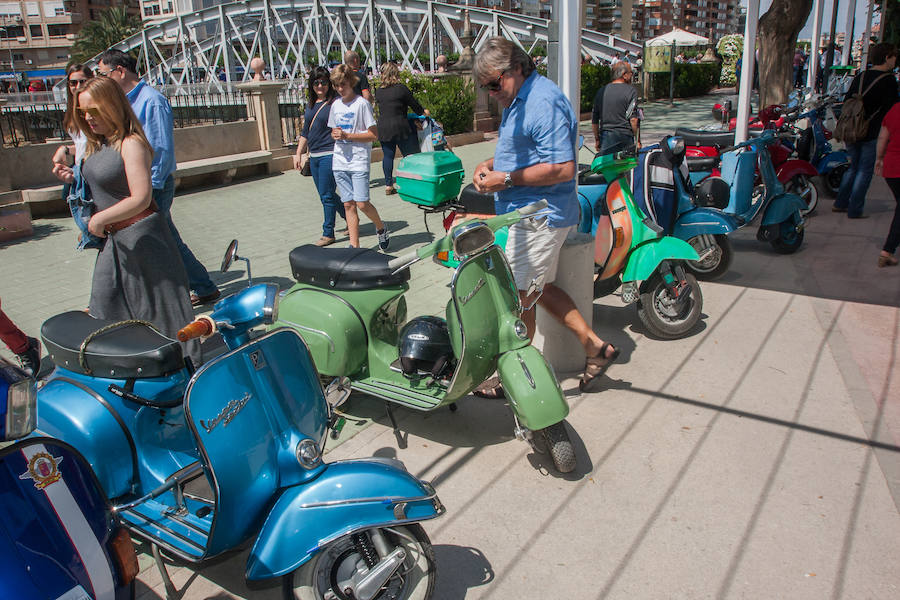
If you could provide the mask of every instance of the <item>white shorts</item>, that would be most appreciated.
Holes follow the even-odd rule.
[[[549,226],[546,219],[537,220],[527,219],[510,226],[505,252],[518,290],[527,291],[535,278],[542,277],[539,288],[546,284],[555,281],[560,253],[563,244],[574,226],[555,228]]]
[[[369,201],[369,181],[370,175],[368,171],[362,172],[355,172],[338,170],[334,170],[333,174],[338,192],[343,203],[354,202],[360,203]]]

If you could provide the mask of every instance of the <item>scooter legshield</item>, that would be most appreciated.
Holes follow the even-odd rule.
[[[541,353],[532,346],[528,345],[518,349],[507,352],[500,357],[498,363],[498,370],[506,396],[510,401],[510,406],[522,425],[533,431],[537,431],[559,422],[567,416],[569,408],[559,384],[551,368]]]
[[[694,248],[684,241],[670,236],[666,236],[645,243],[633,250],[625,267],[622,278],[622,282],[646,280],[654,273],[662,261],[675,259],[692,260],[699,260],[699,256]]]
[[[799,217],[806,208],[806,204],[797,194],[785,193],[773,199],[766,208],[761,223],[762,226],[772,225],[781,223],[793,217]]]
[[[733,217],[718,210],[706,208],[696,208],[679,216],[671,234],[678,239],[687,240],[700,235],[708,234],[713,235],[730,233],[739,227]]]
[[[445,511],[431,486],[408,473],[398,460],[372,458],[331,463],[321,475],[311,482],[288,489],[279,497],[262,526],[249,556],[246,571],[246,579],[253,580],[281,576],[294,571],[327,545],[344,536],[367,528],[391,526],[435,518]]]

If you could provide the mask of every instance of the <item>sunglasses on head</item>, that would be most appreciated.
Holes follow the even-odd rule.
[[[501,88],[501,81],[506,72],[507,71],[502,71],[496,79],[488,83],[480,85],[481,88],[490,92],[498,92]]]
[[[101,115],[99,109],[95,107],[90,107],[86,108],[78,108],[77,110],[84,116],[90,115],[94,118],[101,118]]]

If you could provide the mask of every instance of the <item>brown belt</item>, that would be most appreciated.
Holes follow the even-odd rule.
[[[139,213],[127,219],[107,225],[105,228],[105,233],[114,233],[130,226],[155,213],[157,211],[151,206]]]

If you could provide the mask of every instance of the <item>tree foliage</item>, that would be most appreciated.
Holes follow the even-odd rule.
[[[102,12],[97,20],[88,21],[81,29],[72,48],[71,61],[75,63],[83,63],[106,50],[115,44],[141,30],[142,25],[139,17],[127,14],[125,6],[108,8]]]
[[[758,34],[760,50],[757,69],[759,82],[760,106],[785,102],[792,87],[793,71],[793,59],[797,37],[811,11],[813,0],[773,0],[769,10],[760,17]]]

